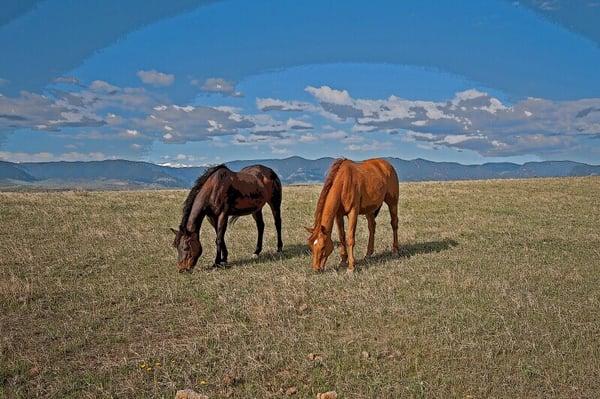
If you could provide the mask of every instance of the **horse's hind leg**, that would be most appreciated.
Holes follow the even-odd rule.
[[[279,196],[276,200],[269,203],[273,216],[277,234],[277,252],[281,252],[283,247],[282,234],[281,229],[282,231],[281,212],[280,210],[281,200]]]
[[[376,226],[375,213],[371,213],[366,215],[366,216],[368,223],[369,236],[366,257],[369,257],[373,255],[374,251],[374,239]]]
[[[391,225],[393,233],[393,245],[392,250],[395,254],[399,254],[398,233],[398,196],[389,196],[384,200],[388,206],[389,211],[391,219]]]
[[[258,234],[257,242],[255,251],[254,252],[253,257],[258,257],[258,256],[262,250],[263,238],[264,228],[265,226],[262,213],[262,209],[261,209],[256,212],[252,214],[253,217],[256,223],[257,230]]]

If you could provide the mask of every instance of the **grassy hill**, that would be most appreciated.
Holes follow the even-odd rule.
[[[387,209],[378,218],[375,257],[360,261],[355,276],[335,272],[336,252],[322,275],[310,272],[303,226],[310,225],[320,186],[284,187],[284,254],[276,256],[273,222],[266,211],[265,252],[259,260],[250,260],[256,234],[251,218],[242,218],[227,234],[231,268],[206,271],[214,256],[214,233],[208,224],[201,235],[205,253],[193,275],[177,274],[169,227],[177,225],[186,191],[0,193],[0,397],[98,398],[103,397],[173,397],[177,389],[192,388],[211,397],[259,398],[284,397],[287,389],[295,386],[297,398],[314,398],[317,392],[336,390],[340,398],[479,397],[600,397],[600,262],[600,236],[599,177],[580,178],[414,183],[401,183],[400,224],[401,258],[390,255],[391,237]],[[361,260],[366,248],[366,221],[361,218],[357,240],[358,256]]]

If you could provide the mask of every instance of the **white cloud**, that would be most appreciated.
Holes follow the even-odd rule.
[[[318,88],[310,86],[307,86],[305,90],[312,95],[321,102],[334,104],[341,105],[352,105],[353,101],[349,94],[347,90],[339,90],[333,89],[328,86],[322,86]]]
[[[296,112],[313,110],[317,107],[309,103],[297,101],[286,101],[277,99],[269,98],[257,98],[256,101],[257,108],[261,111],[291,111]]]
[[[298,138],[298,141],[302,143],[306,143],[318,141],[319,138],[317,136],[310,133],[302,135]]]
[[[243,93],[236,90],[235,83],[231,81],[227,80],[223,78],[208,78],[202,83],[195,79],[190,82],[195,86],[199,86],[202,91],[214,93],[219,93],[227,96],[236,97],[243,97]]]
[[[144,131],[160,134],[164,142],[183,143],[189,141],[197,141],[206,140],[213,136],[237,134],[241,129],[253,128],[256,124],[249,119],[228,109],[220,109],[203,106],[189,106],[168,105],[153,108],[152,113],[142,120],[137,121],[137,125]]]
[[[53,82],[57,83],[73,85],[80,85],[81,83],[79,79],[75,77],[71,76],[62,76],[54,79]]]
[[[140,132],[138,130],[134,129],[127,129],[125,134],[131,137],[136,137],[140,135]]]
[[[325,140],[339,140],[343,139],[347,137],[347,135],[344,131],[340,130],[330,131],[332,132],[322,133],[319,137]]]
[[[352,151],[358,152],[379,151],[389,149],[392,143],[386,142],[380,142],[375,140],[368,143],[360,144],[351,144],[346,147],[347,150]]]
[[[93,91],[97,91],[101,92],[110,93],[116,92],[120,89],[118,87],[101,80],[95,80],[89,85],[89,89]]]
[[[168,74],[154,70],[138,70],[137,75],[144,84],[148,84],[154,86],[170,86],[174,81],[176,77],[172,74]]]
[[[508,105],[484,92],[473,89],[456,93],[454,97],[446,101],[432,101],[408,100],[393,96],[386,99],[355,99],[345,90],[338,90],[325,86],[318,88],[308,86],[306,91],[313,95],[324,111],[334,114],[342,120],[354,120],[353,132],[380,131],[412,131],[406,135],[411,139],[447,146],[474,150],[486,156],[506,156],[530,153],[541,154],[549,151],[564,150],[581,144],[581,140],[600,134],[600,98],[565,101],[554,101],[530,98]],[[418,136],[415,132],[432,136]]]
[[[275,154],[276,155],[284,155],[289,154],[291,153],[289,149],[285,148],[275,147],[271,147],[271,153]]]
[[[295,130],[299,130],[312,129],[313,125],[307,122],[302,121],[297,119],[295,119],[289,118],[286,123],[286,127],[289,129]]]
[[[103,152],[92,152],[88,153],[72,152],[59,153],[43,152],[30,153],[26,152],[12,152],[0,151],[0,159],[5,161],[14,162],[46,162],[62,160],[67,161],[84,161],[103,160],[108,158]]]

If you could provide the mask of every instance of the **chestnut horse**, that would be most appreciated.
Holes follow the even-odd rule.
[[[235,219],[240,216],[252,214],[258,231],[258,237],[254,257],[258,256],[262,249],[264,226],[262,211],[263,206],[268,202],[273,215],[277,232],[277,251],[281,253],[283,245],[281,237],[281,221],[280,208],[282,197],[282,185],[276,173],[269,168],[261,165],[248,166],[236,173],[230,170],[224,165],[218,165],[207,170],[196,182],[185,201],[179,230],[171,229],[175,234],[173,245],[178,251],[178,260],[177,265],[180,272],[187,271],[191,272],[202,252],[202,248],[199,238],[202,221],[206,217],[214,228],[216,233],[216,254],[214,266],[227,264],[228,253],[224,238],[229,218]]]
[[[383,203],[387,204],[390,214],[393,233],[393,253],[399,253],[397,233],[398,225],[398,216],[399,184],[396,172],[390,163],[382,159],[372,159],[357,163],[346,159],[336,159],[332,165],[324,183],[317,205],[313,228],[306,228],[311,234],[307,241],[312,253],[312,268],[316,271],[323,271],[327,260],[333,249],[333,242],[331,236],[334,221],[336,222],[340,243],[339,247],[341,260],[340,265],[347,264],[349,274],[354,271],[355,266],[354,249],[356,228],[358,216],[364,214],[368,221],[369,237],[367,249],[367,256],[372,256],[374,248],[375,219]],[[348,216],[348,233],[344,232],[344,216]]]

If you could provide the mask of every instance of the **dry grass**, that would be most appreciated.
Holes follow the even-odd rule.
[[[0,193],[0,397],[171,397],[177,389],[192,388],[211,397],[261,398],[282,397],[290,387],[298,388],[295,397],[314,398],[318,392],[334,390],[343,398],[452,397],[600,397],[600,178],[403,184],[401,188],[400,237],[405,256],[396,259],[389,254],[391,235],[387,210],[379,216],[375,258],[358,263],[359,271],[352,277],[332,271],[333,259],[327,272],[316,276],[310,271],[303,225],[309,225],[320,187],[285,187],[283,208],[285,253],[276,257],[272,218],[266,214],[265,253],[259,261],[250,261],[255,234],[252,218],[243,218],[227,235],[232,267],[214,272],[201,269],[213,261],[214,235],[208,224],[203,233],[205,255],[193,275],[179,275],[175,270],[175,256],[168,227],[177,225],[184,191],[21,193]],[[366,248],[366,221],[360,220],[357,241],[361,258]]]

